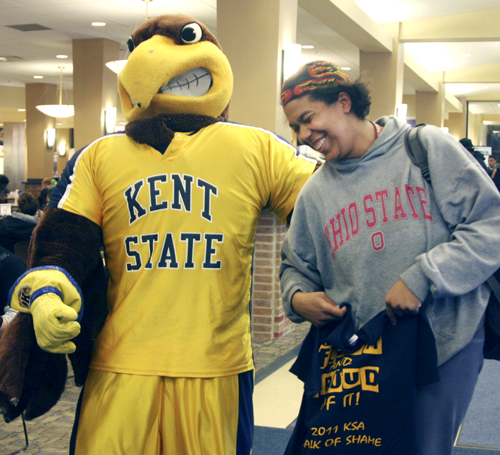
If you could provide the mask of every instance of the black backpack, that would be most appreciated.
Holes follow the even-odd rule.
[[[486,310],[485,327],[485,333],[484,358],[489,359],[500,360],[500,269],[497,269],[495,272],[487,281],[492,291]],[[428,164],[427,151],[420,138],[421,131],[425,124],[421,124],[413,128],[407,130],[405,134],[405,144],[408,155],[414,164],[420,167],[423,176],[430,185],[431,183],[430,174]]]

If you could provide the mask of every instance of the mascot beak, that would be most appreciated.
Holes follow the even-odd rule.
[[[216,117],[220,116],[229,103],[233,87],[233,76],[228,60],[220,49],[210,41],[202,41],[192,44],[177,44],[172,38],[162,35],[155,35],[140,43],[131,53],[125,66],[118,76],[119,90],[124,116],[129,121],[145,118],[160,114],[174,114],[179,113],[211,116]]]

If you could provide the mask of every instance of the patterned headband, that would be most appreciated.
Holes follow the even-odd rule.
[[[299,98],[318,88],[326,88],[334,85],[338,83],[349,83],[350,79],[337,65],[326,61],[315,61],[304,65],[284,82],[281,93],[281,104],[284,106],[294,99]]]

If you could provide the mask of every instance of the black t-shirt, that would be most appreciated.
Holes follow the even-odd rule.
[[[17,256],[6,249],[0,246],[0,314],[3,314],[5,306],[9,304],[8,297],[9,291],[11,287],[17,279],[20,276],[25,272],[27,268],[25,263]]]
[[[312,327],[302,346],[298,357],[290,371],[304,381],[304,395],[295,428],[284,455],[331,453],[338,455],[379,454],[390,455],[412,455],[417,453],[416,416],[416,386],[438,381],[436,347],[432,332],[423,316],[408,316],[399,320],[396,326],[392,326],[384,310],[357,332],[358,342],[353,346],[348,343],[354,333],[349,307],[348,315],[342,323],[320,329]]]
[[[31,239],[32,233],[36,225],[37,224],[30,219],[29,221],[10,215],[0,220],[0,245],[13,253],[14,253],[14,247],[17,242],[28,241]]]

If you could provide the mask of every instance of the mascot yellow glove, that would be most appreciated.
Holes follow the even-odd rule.
[[[44,350],[52,353],[67,354],[74,352],[76,348],[75,344],[70,341],[80,333],[80,322],[83,315],[83,296],[78,285],[67,271],[60,267],[46,266],[31,269],[19,278],[10,290],[10,304],[12,308],[32,315],[35,333],[38,345]]]

